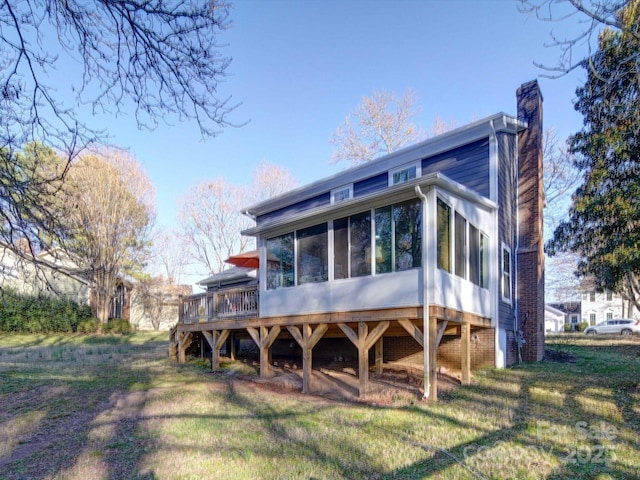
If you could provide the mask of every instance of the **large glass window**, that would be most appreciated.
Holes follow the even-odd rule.
[[[465,218],[457,212],[455,212],[455,274],[462,278],[466,278],[467,251],[466,230],[467,223]]]
[[[266,244],[267,248],[267,271],[266,273],[267,289],[274,289],[282,287],[289,287],[294,285],[294,237],[293,232],[267,240]]]
[[[296,231],[297,247],[297,276],[298,284],[321,282],[328,280],[328,241],[327,224],[324,223]]]
[[[371,274],[371,213],[369,211],[356,215],[350,216],[350,257],[351,263],[350,276],[355,277],[369,275]]]
[[[392,209],[390,206],[375,210],[375,230],[376,274],[392,272]]]
[[[481,286],[481,273],[482,269],[481,260],[481,256],[482,252],[480,243],[481,243],[479,230],[474,226],[470,224],[469,227],[469,280],[475,284]]]
[[[421,266],[422,254],[422,212],[421,203],[418,199],[398,204],[393,206],[394,234],[395,271],[401,271]]]
[[[450,246],[451,238],[451,209],[445,202],[438,198],[437,201],[437,267],[451,273],[451,250]]]
[[[349,219],[347,218],[338,219],[333,221],[334,253],[334,279],[349,278]]]

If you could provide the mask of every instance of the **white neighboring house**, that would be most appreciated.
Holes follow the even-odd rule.
[[[550,333],[559,333],[564,331],[565,317],[565,313],[562,311],[549,305],[545,305],[545,332]]]
[[[37,295],[41,294],[59,297],[70,300],[82,305],[89,304],[90,290],[89,281],[81,273],[73,262],[61,251],[56,249],[38,254],[37,259],[40,264],[39,269],[28,258],[22,258],[5,246],[0,246],[0,288],[14,290],[19,293],[29,295]],[[66,270],[69,274],[60,273],[59,268]]]
[[[615,318],[637,318],[640,316],[636,309],[622,298],[619,294],[610,291],[598,292],[592,290],[590,291],[583,291],[581,295],[581,308],[583,320],[589,323],[589,325],[595,325],[603,321]]]

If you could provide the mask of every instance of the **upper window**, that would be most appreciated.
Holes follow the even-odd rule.
[[[421,165],[419,162],[410,165],[406,165],[389,171],[389,186],[400,184],[416,178],[421,175]]]
[[[511,252],[509,248],[503,245],[502,250],[501,274],[502,280],[502,299],[504,302],[511,303],[512,296],[511,295],[512,263]]]
[[[353,184],[348,185],[344,186],[331,190],[331,203],[336,203],[344,201],[353,198]]]
[[[607,291],[606,294],[606,300],[608,301],[612,301],[613,299],[613,295],[612,291]]]
[[[596,296],[595,292],[590,292],[589,295],[589,301],[591,302],[595,302],[596,298]]]

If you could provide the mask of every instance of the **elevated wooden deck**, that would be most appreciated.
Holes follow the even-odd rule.
[[[302,347],[303,379],[303,393],[311,393],[312,352],[317,343],[324,337],[347,337],[358,350],[360,396],[368,390],[369,350],[374,347],[376,369],[382,371],[383,337],[411,336],[424,350],[425,337],[429,339],[428,371],[425,371],[425,385],[430,384],[429,399],[437,399],[437,378],[436,351],[442,337],[446,334],[460,335],[461,341],[461,359],[462,383],[470,382],[470,332],[472,327],[491,328],[491,319],[434,305],[430,306],[428,323],[423,320],[423,308],[415,306],[410,307],[271,317],[259,317],[259,290],[257,285],[217,290],[181,299],[179,323],[170,331],[170,355],[182,363],[186,360],[186,351],[194,333],[199,332],[206,340],[212,349],[212,369],[219,369],[220,349],[231,334],[249,335],[260,349],[260,377],[267,378],[272,376],[270,349],[276,339],[286,337],[294,340]]]

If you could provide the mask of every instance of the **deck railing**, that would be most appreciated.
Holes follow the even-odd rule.
[[[189,324],[203,322],[210,322],[221,319],[256,316],[258,315],[259,308],[258,285],[247,286],[224,289],[213,292],[208,292],[181,298],[180,305],[180,323]]]

